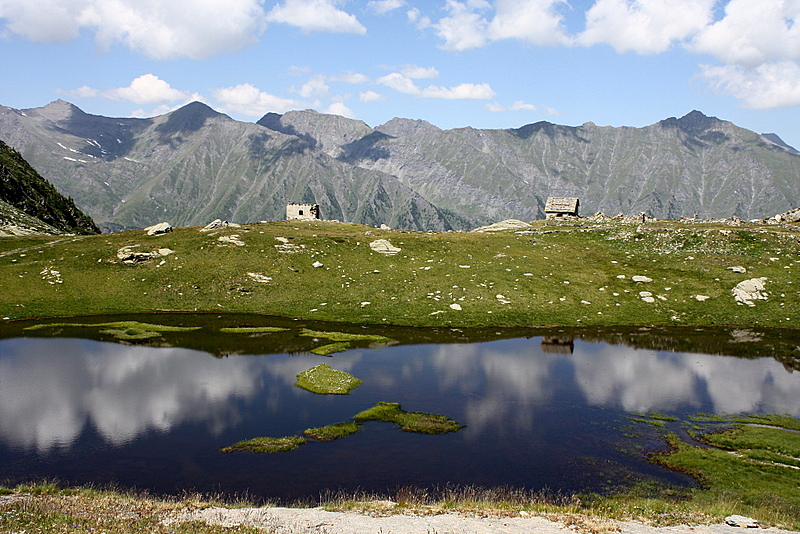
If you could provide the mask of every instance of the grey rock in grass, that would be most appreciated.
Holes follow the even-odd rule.
[[[203,232],[207,232],[217,230],[223,230],[229,228],[238,228],[242,226],[236,223],[232,223],[220,219],[216,219],[204,227],[199,231]]]
[[[145,228],[145,230],[149,236],[165,234],[173,231],[172,226],[167,222],[164,222]]]
[[[119,249],[117,253],[117,258],[124,263],[131,264],[140,263],[172,254],[174,251],[168,248],[162,248],[148,252],[134,250],[141,245],[131,245]]]
[[[736,285],[731,291],[734,298],[738,303],[752,307],[755,306],[754,300],[767,300],[768,298],[765,288],[766,277],[762,277],[745,280]]]
[[[726,516],[725,521],[728,525],[743,528],[758,528],[759,526],[758,521],[754,519],[747,517],[739,515]]]
[[[471,231],[475,232],[488,232],[518,229],[527,228],[531,228],[531,224],[515,219],[508,219],[503,221],[491,224],[491,225],[479,227]]]
[[[727,270],[730,270],[736,273],[743,274],[747,272],[746,268],[742,266],[732,266],[727,268]]]
[[[388,255],[392,255],[396,254],[401,251],[401,248],[393,246],[390,241],[383,239],[379,239],[370,243],[370,248],[374,251],[383,254]]]

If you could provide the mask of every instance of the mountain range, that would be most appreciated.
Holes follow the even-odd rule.
[[[237,222],[283,219],[287,202],[317,202],[325,219],[418,230],[464,230],[506,218],[542,219],[547,196],[577,196],[584,214],[648,214],[662,219],[684,216],[762,218],[800,206],[800,153],[773,134],[759,134],[696,111],[641,128],[600,126],[590,123],[575,127],[539,122],[512,129],[441,129],[425,121],[397,118],[374,128],[360,121],[308,110],[266,115],[256,123],[237,121],[197,101],[154,119],[111,118],[88,114],[61,99],[41,108],[19,110],[0,106],[0,138],[20,152],[33,167],[107,231],[145,227],[164,220],[176,225],[203,225],[216,218]]]

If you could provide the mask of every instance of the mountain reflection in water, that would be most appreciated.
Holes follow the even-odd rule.
[[[355,349],[326,358],[310,354],[241,355],[217,358],[196,350],[126,345],[80,339],[52,338],[13,338],[0,341],[0,480],[21,481],[28,477],[59,477],[72,483],[113,482],[166,492],[182,489],[237,491],[292,497],[337,485],[355,488],[383,488],[398,484],[477,484],[578,489],[587,482],[566,483],[557,469],[549,473],[547,465],[578,465],[589,455],[613,462],[632,462],[627,469],[659,470],[645,461],[625,459],[616,442],[618,431],[608,426],[627,424],[627,412],[696,413],[786,413],[800,417],[800,376],[772,358],[751,359],[639,349],[621,345],[563,340],[553,348],[551,340],[533,337],[474,343],[403,345],[373,349]],[[312,444],[298,451],[276,455],[222,454],[217,449],[247,437],[297,435],[304,429],[343,421],[380,401],[400,402],[406,410],[444,414],[468,427],[449,436],[417,436],[377,423],[356,435],[331,444]],[[348,396],[317,396],[294,386],[297,374],[324,361],[365,381]],[[259,480],[268,468],[294,473],[296,487],[282,491],[280,482]],[[194,470],[188,477],[185,466],[165,482],[155,483],[161,464],[190,463]],[[147,462],[135,468],[129,466],[138,453],[147,456]],[[338,471],[320,475],[316,461]],[[393,472],[378,449],[398,464]],[[87,462],[102,463],[108,467],[87,469]],[[418,472],[403,463],[423,463]],[[597,433],[614,434],[599,439]]]

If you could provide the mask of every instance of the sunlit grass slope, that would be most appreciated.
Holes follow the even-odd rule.
[[[141,230],[95,236],[0,238],[0,318],[23,318],[164,310],[242,312],[360,323],[431,325],[629,325],[646,324],[703,325],[724,324],[798,326],[798,290],[795,271],[800,268],[798,232],[778,225],[656,222],[646,224],[582,220],[570,223],[536,222],[530,229],[480,233],[434,233],[387,230],[345,223],[291,221],[255,224],[213,232],[201,232],[198,227],[182,228],[161,236],[148,236]],[[730,290],[748,278],[765,278],[767,300],[755,300],[755,307],[737,304]],[[144,252],[169,248],[173,253],[137,264],[122,263],[116,253],[127,245]],[[401,250],[392,256],[378,253],[369,244],[382,238]],[[727,269],[734,266],[745,267],[744,274]],[[652,281],[633,281],[636,275]]]

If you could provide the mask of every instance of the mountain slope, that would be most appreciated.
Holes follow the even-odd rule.
[[[162,116],[146,119],[118,119],[89,115],[67,102],[58,101],[41,108],[21,110],[0,107],[0,134],[42,173],[108,230],[143,227],[166,219],[175,225],[200,225],[217,218],[240,222],[283,219],[286,202],[319,202],[323,218],[374,225],[384,223],[396,228],[434,230],[467,229],[506,218],[542,219],[547,196],[578,196],[583,214],[605,213],[677,218],[681,216],[763,218],[800,206],[800,154],[774,134],[761,135],[696,111],[642,128],[597,126],[591,122],[575,127],[539,122],[514,129],[488,130],[465,128],[444,131],[424,121],[396,118],[374,129],[360,121],[308,110],[266,115],[255,124],[236,121],[197,102]]]
[[[324,218],[372,224],[386,224],[402,228],[444,230],[468,226],[465,219],[438,209],[390,176],[343,163],[326,154],[322,145],[296,135],[287,134],[250,123],[238,122],[197,101],[166,115],[148,119],[117,119],[88,115],[69,103],[59,101],[35,110],[0,109],[0,130],[45,176],[49,176],[60,189],[73,196],[106,230],[144,227],[166,219],[174,225],[202,225],[216,218],[240,222],[283,219],[287,202],[318,202]]]
[[[72,200],[64,197],[49,183],[38,174],[19,153],[0,140],[0,201],[4,201],[3,218],[4,224],[11,224],[16,221],[28,228],[40,228],[45,232],[57,231],[85,234],[100,233],[98,229],[90,218],[86,216],[77,208]],[[11,207],[30,217],[20,217]]]

